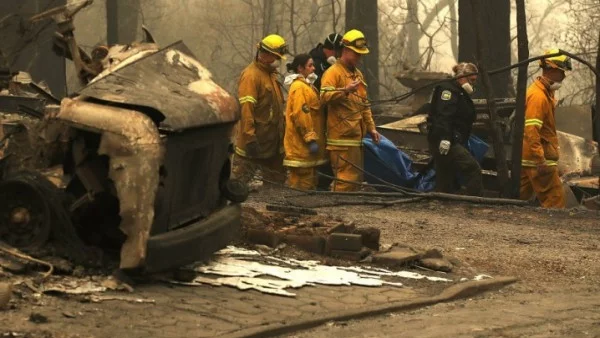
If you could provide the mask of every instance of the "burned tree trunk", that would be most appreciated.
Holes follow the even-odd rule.
[[[450,40],[451,44],[452,54],[455,59],[459,59],[459,38],[458,19],[457,6],[456,2],[452,1],[449,5],[450,19]]]
[[[596,104],[592,113],[592,121],[594,128],[593,134],[594,140],[600,144],[600,76],[598,72],[596,75]],[[598,35],[598,49],[596,53],[596,70],[600,70],[600,32]],[[600,147],[598,147],[598,155],[600,155]],[[600,178],[598,178],[598,183],[600,186]]]
[[[371,100],[377,100],[379,97],[379,64],[378,60],[379,56],[378,39],[378,0],[372,0],[366,1],[364,0],[346,0],[346,31],[353,29],[358,29],[364,33],[368,42],[370,53],[364,56],[364,72],[368,86],[368,95]]]
[[[600,75],[596,74],[596,85],[595,106],[593,112],[593,139],[600,144]],[[599,32],[598,42],[596,64],[596,70],[600,70],[600,34]],[[600,146],[599,149],[599,155],[600,153]]]
[[[135,41],[139,31],[138,27],[140,24],[138,18],[140,7],[140,0],[130,0],[126,1],[114,0],[106,0],[107,28],[107,41],[109,45],[114,44],[127,44]]]
[[[487,46],[489,47],[489,52],[483,59],[488,69],[496,69],[509,65],[511,61],[510,18],[510,0],[489,0],[483,1],[479,0],[478,5],[481,9],[478,14],[480,19],[485,23],[485,29],[487,33],[485,38]],[[471,5],[472,1],[466,0],[459,0],[459,51],[458,55],[461,62],[471,62],[475,61],[477,53],[476,36],[476,29],[474,25],[473,11]],[[493,82],[496,93],[498,97],[509,97],[510,76],[510,72],[504,72],[493,76]],[[475,97],[479,98],[476,92]]]
[[[518,70],[517,88],[516,95],[516,106],[513,131],[512,146],[512,159],[511,182],[511,196],[514,198],[519,198],[520,192],[520,177],[522,150],[525,116],[525,111],[527,79],[527,64],[523,64]],[[525,4],[524,0],[516,0],[516,8],[518,51],[519,62],[523,61],[529,58],[529,51]]]
[[[489,74],[487,73],[486,52],[489,52],[488,40],[486,35],[486,31],[484,27],[479,0],[471,0],[472,16],[475,23],[476,47],[476,58],[478,61],[480,77],[482,78],[482,85],[484,94],[487,101],[490,116],[489,121],[489,125],[490,135],[492,140],[498,175],[498,182],[501,190],[500,192],[501,196],[507,196],[508,190],[508,168],[506,160],[506,156],[503,144],[503,140],[502,131],[498,123],[498,119],[496,105],[494,99],[494,88],[491,82]]]
[[[419,26],[418,14],[419,10],[417,0],[407,0],[407,22],[405,23],[406,27],[407,36],[406,49],[406,63],[412,68],[421,68],[420,65],[421,58],[419,46],[419,42],[421,37],[421,32]]]

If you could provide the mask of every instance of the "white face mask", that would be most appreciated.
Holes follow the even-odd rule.
[[[469,94],[472,94],[474,92],[474,88],[473,87],[470,83],[467,82],[463,84],[462,85],[461,87]]]
[[[548,87],[552,90],[557,90],[562,87],[562,82],[555,82],[553,83]]]
[[[270,65],[271,68],[275,70],[278,70],[280,68],[281,64],[281,60],[279,59],[276,60],[272,63]]]
[[[331,65],[335,64],[337,62],[337,58],[335,56],[331,56],[327,58],[327,62]]]
[[[318,77],[319,76],[314,73],[310,73],[306,78],[306,82],[312,85],[316,81]]]

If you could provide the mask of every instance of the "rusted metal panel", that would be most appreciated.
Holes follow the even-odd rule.
[[[95,132],[102,134],[98,154],[107,155],[110,159],[109,176],[114,183],[119,200],[121,221],[120,228],[127,237],[122,247],[120,268],[136,268],[141,266],[145,260],[147,253],[146,245],[154,219],[154,205],[159,179],[159,170],[163,157],[163,150],[158,130],[151,119],[147,116],[137,111],[69,99],[63,99],[60,111],[49,117],[57,119],[73,127]]]
[[[179,131],[185,129],[235,121],[239,118],[239,106],[236,100],[222,88],[212,81],[210,72],[198,62],[183,42],[179,41],[155,53],[151,53],[123,67],[118,68],[112,72],[93,80],[90,84],[81,90],[79,94],[101,100],[128,105],[151,108],[158,111],[164,115],[164,120],[160,121],[159,129],[166,131]]]
[[[221,207],[225,201],[221,194],[219,185],[223,182],[224,170],[229,170],[228,131],[232,128],[231,123],[187,130],[169,135],[165,144],[165,156],[162,170],[165,174],[162,178],[156,203],[156,214],[152,230],[153,235],[179,228],[196,220],[207,217],[215,210]]]
[[[0,95],[0,111],[4,113],[17,113],[24,112],[36,117],[41,117],[43,113],[46,102],[44,99],[31,97],[14,96],[4,95]]]
[[[91,103],[84,101],[65,98],[61,103],[61,108],[55,115],[49,117],[63,121],[71,126],[98,133],[113,133],[123,137],[133,144],[156,144],[160,142],[160,137],[153,122],[145,115],[137,111]]]

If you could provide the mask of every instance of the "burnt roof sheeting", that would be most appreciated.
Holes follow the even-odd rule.
[[[199,63],[183,42],[179,41],[157,52],[142,58],[101,78],[94,81],[81,90],[78,94],[101,100],[129,105],[147,107],[160,111],[166,117],[159,125],[159,129],[166,131],[179,131],[190,128],[205,126],[238,120],[239,112],[237,101],[224,90],[212,81],[210,72]]]

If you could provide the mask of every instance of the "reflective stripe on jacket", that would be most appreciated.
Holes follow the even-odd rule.
[[[259,152],[257,158],[268,158],[283,152],[283,97],[280,86],[276,76],[267,65],[255,61],[247,66],[241,74],[238,91],[239,102],[241,107],[241,119],[238,126],[235,147],[236,153],[242,156],[246,156],[246,145],[251,142],[259,142]]]
[[[360,146],[363,138],[368,131],[376,129],[373,119],[367,96],[367,87],[362,74],[359,69],[348,70],[339,59],[338,62],[332,66],[324,73],[321,85],[321,103],[327,106],[327,149],[340,150],[349,147],[353,147]],[[356,80],[361,82],[356,92],[352,93],[346,93],[340,90],[344,88]]]
[[[558,165],[559,155],[559,147],[555,121],[555,106],[556,102],[553,93],[549,89],[543,78],[537,78],[527,91],[526,101],[525,122],[522,153],[522,166],[533,167],[540,165],[545,165],[554,166]]]
[[[285,156],[283,164],[290,167],[314,167],[326,163],[325,155],[325,120],[320,105],[318,92],[315,87],[307,83],[304,77],[300,76],[292,82],[290,87],[286,109],[286,127],[284,140]],[[319,152],[316,154],[310,154],[309,145],[310,141],[316,141],[319,146]]]

